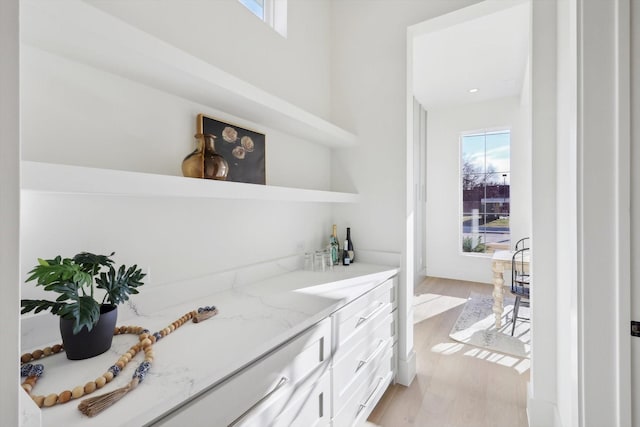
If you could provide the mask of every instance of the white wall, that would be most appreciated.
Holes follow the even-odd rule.
[[[532,1],[532,8],[532,204],[533,208],[532,225],[532,274],[535,284],[532,288],[532,317],[531,321],[532,347],[528,413],[531,427],[544,427],[554,425],[557,411],[557,380],[560,375],[557,369],[558,355],[556,351],[558,340],[556,314],[558,291],[557,272],[557,259],[558,255],[556,222],[558,217],[556,204],[557,124],[556,86],[557,68],[556,57],[564,52],[557,52],[556,24],[557,3]]]
[[[328,119],[330,104],[330,53],[329,36],[331,29],[329,18],[329,2],[324,0],[287,0],[288,27],[286,39],[280,35],[250,12],[237,0],[161,0],[114,1],[110,0],[86,0],[87,2],[115,15],[139,28],[236,76],[319,116]]]
[[[39,257],[70,256],[83,250],[105,253],[115,251],[117,263],[137,264],[152,274],[145,286],[157,286],[289,256],[326,245],[333,221],[331,204],[211,199],[93,196],[24,192],[21,210],[21,273],[23,279]],[[181,160],[194,149],[195,120],[197,113],[203,113],[266,133],[267,137],[266,163],[268,184],[330,190],[330,149],[244,120],[93,68],[70,61],[30,47],[24,47],[21,68],[22,159],[181,176]],[[316,71],[299,78],[287,76],[301,71],[289,69],[291,63],[298,60],[310,66],[307,60],[295,50],[284,50],[279,56],[256,63],[256,58],[245,55],[234,57],[234,65],[252,70],[250,74],[268,80],[266,89],[285,78],[288,91],[309,97],[306,108],[323,110],[330,96],[323,88],[328,82],[327,72]],[[308,15],[317,12],[320,18],[308,25],[323,27],[318,32],[301,34],[299,20],[287,40],[280,36],[255,38],[265,25],[254,18],[244,23],[244,42],[251,40],[252,49],[267,52],[283,44],[292,44],[296,35],[310,41],[308,56],[319,55],[312,62],[327,70],[328,23],[322,17],[328,17],[329,2],[293,2],[291,18],[312,21]],[[145,19],[155,22],[166,18],[164,7],[182,8],[175,2],[154,2],[160,9],[145,9]],[[169,36],[193,33],[194,18],[173,20]],[[219,14],[229,14],[230,2],[204,2]],[[142,2],[123,2],[117,6],[120,13],[135,12]],[[206,37],[198,30],[197,34],[209,40],[217,39],[219,28],[209,24]],[[41,290],[30,285],[22,285],[23,297],[35,297]],[[225,58],[207,58],[222,68]],[[180,2],[187,12],[196,2]]]
[[[563,254],[563,261],[557,264],[557,283],[563,285],[557,287],[556,325],[557,335],[556,351],[558,375],[557,380],[557,397],[559,417],[563,426],[578,426],[578,389],[575,379],[578,375],[578,359],[577,355],[578,341],[575,320],[577,316],[577,203],[576,199],[577,177],[576,155],[577,151],[576,128],[577,123],[576,98],[576,66],[576,24],[575,3],[571,0],[558,1],[558,81],[557,100],[558,122],[562,124],[557,131],[557,207],[558,211],[557,244],[557,252]]]
[[[631,249],[630,256],[632,260],[640,260],[640,225],[637,220],[640,216],[640,4],[631,1],[631,30],[632,34],[631,47],[631,83],[632,87],[631,96],[631,181],[631,239]],[[640,425],[640,362],[640,339],[632,338],[632,350],[631,354],[633,379],[632,386],[632,425]],[[635,320],[640,319],[640,262],[631,262],[631,319]]]
[[[510,186],[511,208],[511,229],[512,243],[524,236],[530,236],[531,213],[529,200],[531,196],[530,183],[530,139],[527,113],[529,108],[521,104],[519,97],[510,97],[485,102],[475,103],[457,107],[429,111],[427,130],[427,224],[428,235],[427,246],[427,275],[432,276],[488,283],[492,283],[491,256],[462,254],[461,249],[460,226],[460,139],[461,132],[500,128],[511,129],[511,182]]]
[[[3,329],[0,350],[0,409],[3,425],[18,426],[20,408],[18,398],[19,383],[18,366],[20,331],[18,301],[20,297],[19,287],[11,285],[18,282],[19,274],[18,266],[19,262],[19,202],[20,198],[19,169],[19,44],[18,25],[19,7],[18,0],[0,2],[0,78],[0,268],[0,323]]]
[[[335,216],[353,227],[354,243],[361,250],[394,252],[403,256],[403,265],[412,288],[413,264],[408,261],[413,255],[413,244],[405,242],[408,223],[413,221],[412,210],[407,204],[407,149],[406,117],[407,111],[407,27],[470,4],[474,1],[460,0],[415,1],[407,0],[387,1],[333,0],[331,14],[332,36],[331,52],[332,118],[336,123],[354,131],[361,141],[360,147],[335,152],[332,159],[332,176],[334,189],[343,190],[356,190],[362,197],[357,205],[335,207]],[[408,331],[407,341],[400,346],[399,355],[401,382],[412,379],[410,364],[413,352],[411,299],[413,292],[403,275],[399,300],[403,309],[399,323],[401,331]]]

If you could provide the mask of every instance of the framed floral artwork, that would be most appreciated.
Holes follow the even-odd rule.
[[[226,181],[249,183],[266,185],[265,160],[265,135],[261,133],[251,130],[207,116],[203,114],[197,114],[197,133],[210,134],[215,135],[215,151],[225,158],[229,166],[229,170]]]

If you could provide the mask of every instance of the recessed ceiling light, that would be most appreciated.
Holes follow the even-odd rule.
[[[480,90],[477,88],[471,88],[473,89],[469,89],[469,93],[476,93]]]

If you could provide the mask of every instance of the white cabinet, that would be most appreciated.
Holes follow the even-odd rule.
[[[348,427],[362,424],[380,399],[395,374],[392,364],[395,338],[393,301],[396,290],[396,278],[391,278],[342,307],[314,326],[223,381],[160,418],[152,425],[167,427],[194,425],[259,427],[271,426],[295,427]]]
[[[393,361],[394,325],[394,302],[397,301],[395,278],[391,278],[333,314],[333,353],[331,370],[332,380],[332,426],[337,427],[346,427],[358,425],[364,422],[384,392],[394,375]]]
[[[326,319],[246,368],[165,416],[152,425],[171,427],[183,427],[187,425],[232,426],[323,426],[329,424],[328,398],[330,394],[328,364],[330,353],[330,319]]]

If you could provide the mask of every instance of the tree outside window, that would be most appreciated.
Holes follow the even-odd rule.
[[[510,245],[510,229],[509,225],[510,209],[510,130],[502,130],[490,132],[470,133],[461,135],[461,159],[462,213],[461,221],[462,251],[469,253],[490,253],[498,249],[508,249]]]

